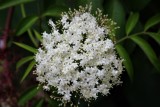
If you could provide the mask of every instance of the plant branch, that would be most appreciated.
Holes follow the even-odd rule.
[[[0,46],[0,50],[5,50],[7,46],[7,40],[9,35],[11,22],[13,11],[13,7],[10,7],[8,11],[7,17],[5,25],[5,29],[4,30],[3,35],[0,39],[0,43],[1,41]]]
[[[13,7],[10,7],[8,11],[7,20],[6,21],[5,30],[8,31],[9,31],[11,23],[11,19],[13,14]],[[7,36],[8,36],[8,35],[7,34]]]
[[[7,41],[9,37],[11,23],[12,19],[13,11],[13,7],[10,7],[8,10],[6,21],[5,26],[2,37],[0,39],[0,57],[2,57],[3,63],[2,67],[3,65],[3,71],[4,69],[3,75],[6,81],[7,82],[4,84],[8,84],[8,85],[11,89],[12,85],[12,79],[11,75],[9,71],[9,67],[10,63],[7,58],[9,52],[6,50],[7,46]]]
[[[139,32],[128,36],[126,36],[120,39],[115,43],[118,44],[122,42],[127,39],[131,38],[133,36],[137,35],[146,34],[146,32]]]

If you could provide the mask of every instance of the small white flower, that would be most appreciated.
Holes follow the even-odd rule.
[[[116,53],[114,48],[114,44],[110,37],[114,35],[112,31],[114,30],[113,26],[113,22],[106,17],[100,15],[94,16],[90,13],[90,7],[89,7],[84,9],[77,11],[72,12],[74,13],[64,13],[60,22],[62,29],[58,29],[51,19],[48,24],[53,28],[50,34],[44,32],[43,35],[42,47],[38,49],[35,59],[37,63],[36,66],[37,81],[39,81],[43,86],[44,90],[52,91],[52,94],[56,92],[62,96],[62,100],[65,104],[65,102],[71,102],[72,92],[80,93],[80,98],[84,98],[87,102],[93,98],[97,100],[98,94],[108,95],[110,89],[114,85],[119,83],[119,76],[123,70],[122,61],[121,59],[117,58]],[[106,18],[106,19],[102,20],[98,19]],[[54,88],[58,91],[52,90]],[[108,25],[109,22],[112,25]]]
[[[63,18],[62,16],[61,22],[63,25],[66,24],[68,17],[68,15],[63,15]]]
[[[43,86],[43,89],[47,91],[49,91],[51,89],[47,86]]]

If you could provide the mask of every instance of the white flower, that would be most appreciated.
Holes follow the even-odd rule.
[[[114,44],[110,37],[114,35],[112,31],[115,29],[110,29],[113,24],[112,20],[105,19],[101,22],[100,14],[98,18],[94,16],[90,13],[90,7],[88,7],[88,11],[83,9],[78,11],[75,11],[71,14],[64,13],[60,22],[62,26],[62,30],[57,28],[53,21],[49,20],[49,24],[52,28],[51,34],[44,32],[43,35],[42,47],[38,49],[35,59],[37,63],[36,68],[37,79],[43,86],[44,90],[52,91],[53,93],[57,92],[58,94],[62,95],[62,102],[70,102],[73,92],[79,93],[81,97],[79,98],[83,98],[87,101],[91,100],[92,98],[97,99],[99,93],[104,95],[108,94],[110,89],[114,85],[120,83],[118,78],[122,71],[123,70],[122,61],[121,59],[117,58],[116,53],[114,49]],[[103,16],[102,16],[102,18],[108,18]],[[112,25],[108,25],[109,22]]]

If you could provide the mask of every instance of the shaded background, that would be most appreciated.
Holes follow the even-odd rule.
[[[135,13],[138,12],[140,16],[137,24],[134,29],[131,33],[134,33],[142,31],[144,26],[148,19],[160,12],[160,4],[158,0],[93,0],[20,0],[21,2],[17,2],[18,0],[0,0],[0,86],[0,107],[57,107],[58,102],[53,100],[49,99],[49,93],[43,92],[42,90],[38,91],[36,89],[38,83],[36,82],[35,77],[32,72],[28,75],[22,83],[20,83],[22,76],[23,78],[24,73],[28,66],[29,62],[20,67],[16,68],[17,61],[21,59],[26,56],[33,55],[33,54],[23,49],[16,46],[13,42],[19,42],[27,44],[35,48],[35,46],[30,36],[28,36],[27,30],[24,30],[23,33],[17,34],[28,22],[22,23],[23,17],[21,10],[22,3],[25,9],[26,17],[30,16],[34,16],[39,18],[29,28],[34,35],[35,33],[33,29],[40,33],[44,31],[49,31],[48,24],[48,19],[52,18],[55,21],[60,18],[61,12],[66,11],[70,8],[78,8],[79,5],[83,5],[83,6],[92,2],[93,8],[93,12],[98,8],[102,9],[103,13],[106,14],[115,21],[119,27],[121,28],[117,30],[116,35],[118,40],[126,36],[125,31],[125,27],[127,20],[131,13]],[[122,106],[133,107],[160,107],[160,76],[159,71],[157,71],[148,59],[142,50],[134,43],[129,40],[125,40],[122,44],[129,54],[133,65],[134,71],[133,80],[132,83],[126,71],[124,71],[121,77],[123,84],[116,86],[110,90],[110,94],[107,96],[100,96],[98,100],[94,101],[89,105],[92,107],[118,107]],[[144,38],[151,46],[155,52],[159,61],[160,57],[160,44],[156,42],[153,38],[144,36]],[[160,24],[158,24],[149,29],[150,32],[159,32],[157,33],[160,37]],[[87,106],[84,102],[79,107],[85,107]],[[7,5],[5,5],[11,1],[15,1]],[[40,45],[40,42],[35,38]],[[33,67],[32,71],[35,69]]]

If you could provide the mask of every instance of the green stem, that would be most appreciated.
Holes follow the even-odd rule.
[[[33,43],[37,48],[38,46],[38,44],[35,39],[30,29],[27,30],[27,31],[30,38]],[[23,4],[19,5],[21,6],[21,11],[23,19],[24,17],[25,19],[26,15],[25,9]]]
[[[126,36],[122,38],[117,41],[116,44],[118,44],[129,38],[129,36]]]
[[[126,36],[120,39],[115,43],[118,44],[122,42],[127,39],[131,38],[133,36],[137,35],[146,34],[146,32],[139,32],[128,36]]]

